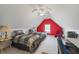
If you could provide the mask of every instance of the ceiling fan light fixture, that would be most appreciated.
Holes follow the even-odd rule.
[[[45,14],[41,13],[40,12],[40,16],[43,16]]]

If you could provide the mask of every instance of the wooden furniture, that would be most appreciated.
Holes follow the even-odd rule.
[[[3,49],[9,46],[11,46],[11,33],[10,35],[11,31],[11,28],[9,26],[5,26],[4,25],[0,26],[0,49],[2,53]]]

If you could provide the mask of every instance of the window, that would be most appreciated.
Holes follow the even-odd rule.
[[[50,33],[50,24],[45,24],[45,32]]]

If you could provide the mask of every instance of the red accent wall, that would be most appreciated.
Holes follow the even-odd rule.
[[[46,18],[46,20],[45,18],[43,22],[42,20],[42,22],[37,28],[37,32],[44,32],[46,30],[44,29],[45,27],[44,28],[45,24],[50,24],[50,30],[51,28],[50,33],[47,33],[51,35],[57,36],[58,33],[62,32],[62,28],[57,24],[50,18]]]

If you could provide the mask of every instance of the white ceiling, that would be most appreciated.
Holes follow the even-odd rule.
[[[21,5],[8,5],[4,4],[6,5],[0,5],[0,22],[1,26],[3,24],[8,24],[12,26],[14,28],[25,28],[29,27],[38,26],[43,19],[44,18],[46,17],[40,17],[36,15],[38,14],[30,12],[34,9],[33,8],[37,7],[37,5],[26,5],[28,4],[24,5],[25,4]],[[64,28],[75,29],[79,29],[79,22],[78,24],[79,20],[78,21],[79,18],[79,5],[73,5],[75,4],[72,5],[68,4],[70,5],[66,4],[68,5],[63,4],[65,5],[61,4],[56,4],[58,5],[54,4],[51,4],[47,5],[43,5],[52,9],[51,15],[48,17],[50,17],[57,23]]]

